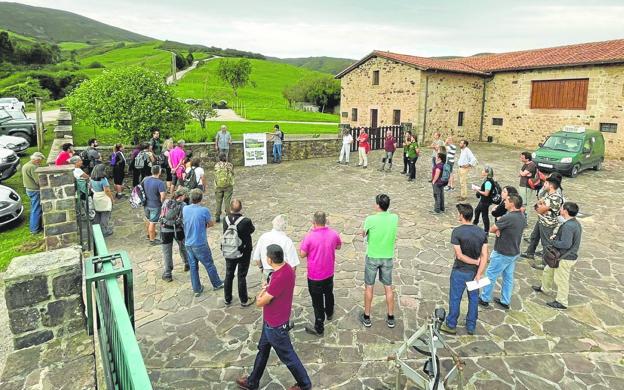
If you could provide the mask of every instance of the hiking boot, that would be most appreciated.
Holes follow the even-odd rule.
[[[172,276],[168,276],[164,275],[162,276],[162,280],[168,282],[172,282],[173,278],[172,280]]]
[[[489,302],[482,300],[479,296],[479,302],[478,300],[479,305],[483,306],[484,307],[489,307]]]
[[[544,293],[544,292],[541,286],[533,285],[531,286],[532,288],[535,292]]]
[[[255,388],[253,388],[249,385],[247,381],[248,378],[247,375],[236,380],[236,383],[240,389],[249,390],[255,390]]]
[[[306,325],[304,328],[306,333],[311,334],[317,336],[323,336],[323,334],[322,332],[318,332],[313,326]]]
[[[196,297],[199,297],[202,293],[204,291],[204,287],[202,285],[199,291],[194,293],[195,298]]]
[[[326,317],[326,321],[331,321],[333,318],[333,314],[331,315],[327,315]]]
[[[532,254],[525,252],[520,255],[522,258],[526,258],[532,260],[535,258],[534,255],[535,254]]]
[[[555,300],[556,301],[548,302],[547,301],[546,305],[553,308],[558,309],[564,310],[568,308],[567,307]]]
[[[441,331],[448,334],[455,335],[457,334],[456,328],[450,328],[444,321],[440,327],[440,331]]]
[[[370,319],[370,316],[366,316],[364,312],[361,312],[359,316],[359,321],[366,327],[371,327],[372,325],[372,323]]]
[[[227,307],[230,307],[232,305],[232,301],[224,301],[224,305]]]
[[[387,316],[386,321],[387,326],[390,328],[394,328],[395,326],[395,320],[394,316]]]
[[[248,298],[246,302],[241,302],[241,307],[248,307],[255,303],[256,299],[256,297],[251,297],[253,298]]]
[[[509,304],[501,303],[503,302],[499,299],[501,298],[494,298],[494,302],[498,304],[498,305],[502,307],[506,310],[508,310],[510,309],[510,305]]]

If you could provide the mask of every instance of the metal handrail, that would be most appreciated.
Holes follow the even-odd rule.
[[[88,258],[85,262],[85,270],[88,332],[93,335],[94,318],[97,322],[98,336],[106,381],[108,389],[128,389],[151,390],[152,388],[139,346],[134,333],[134,308],[132,290],[132,265],[126,252],[109,253],[99,225],[93,225],[94,248],[96,256]],[[123,297],[118,282],[118,277],[123,277]],[[94,292],[95,307],[93,307],[92,293]]]

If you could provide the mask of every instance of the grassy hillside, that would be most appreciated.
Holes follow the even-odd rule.
[[[295,111],[288,108],[287,101],[282,97],[282,92],[285,87],[294,84],[300,79],[310,76],[319,75],[320,73],[286,64],[282,64],[269,61],[251,59],[252,69],[251,79],[256,83],[255,87],[248,86],[238,91],[238,99],[245,107],[246,118],[250,120],[276,120],[330,122],[338,122],[338,116],[331,114]],[[226,100],[231,107],[237,102],[230,87],[219,79],[216,72],[220,58],[206,62],[201,68],[187,74],[175,87],[176,95],[182,98],[205,98],[207,89],[214,100]]]
[[[81,66],[87,67],[96,62],[104,66],[104,68],[88,69],[82,71],[90,77],[100,73],[107,68],[134,66],[139,66],[156,71],[164,75],[170,73],[171,53],[158,49],[161,44],[161,41],[153,41],[142,44],[136,44],[116,49],[109,50],[101,54],[90,55],[85,57],[79,55],[79,62]]]
[[[0,2],[0,26],[16,33],[52,42],[92,42],[115,41],[127,41],[142,42],[151,40],[151,38],[112,26],[69,12],[47,8],[30,6],[16,3]]]
[[[271,61],[289,64],[311,70],[325,73],[336,74],[353,64],[357,60],[329,57],[316,57],[294,58],[278,58],[270,57],[269,60]]]

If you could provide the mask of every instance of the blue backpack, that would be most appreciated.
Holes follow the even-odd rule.
[[[440,180],[442,185],[447,186],[450,179],[451,171],[451,166],[448,162],[443,165],[443,169],[442,171]]]

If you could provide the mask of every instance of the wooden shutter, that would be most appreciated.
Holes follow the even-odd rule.
[[[566,80],[546,80],[532,81],[531,104],[531,109],[561,109],[582,110],[586,109],[588,88],[588,79],[570,79]]]

